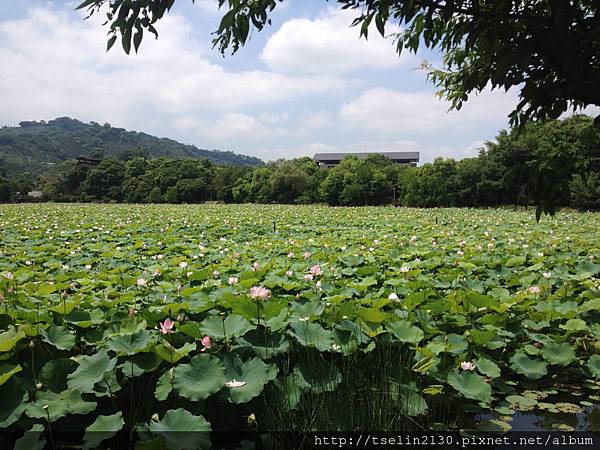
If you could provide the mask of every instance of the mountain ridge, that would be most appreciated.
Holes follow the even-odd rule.
[[[38,174],[51,167],[64,161],[84,156],[110,156],[125,157],[129,153],[139,153],[149,157],[186,158],[206,158],[217,164],[224,164],[244,166],[252,166],[264,164],[259,158],[243,155],[228,151],[202,149],[190,144],[184,144],[172,139],[157,137],[144,132],[130,131],[124,128],[114,127],[108,123],[101,125],[94,121],[87,123],[68,117],[61,117],[48,121],[21,121],[17,127],[4,126],[0,130],[0,171],[8,172],[15,171],[25,171]]]

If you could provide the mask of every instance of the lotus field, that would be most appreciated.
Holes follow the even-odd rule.
[[[402,430],[516,430],[519,416],[532,413],[543,427],[567,430],[598,427],[600,385],[600,214],[564,213],[536,224],[531,211],[449,209],[349,208],[237,205],[37,205],[0,205],[0,435],[16,440],[17,448],[39,448],[50,441],[56,448],[75,441],[87,448],[109,447],[114,439],[126,439],[142,448],[208,448],[224,436],[219,431]]]

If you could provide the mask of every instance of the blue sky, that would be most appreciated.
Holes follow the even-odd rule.
[[[358,29],[348,27],[354,14],[338,10],[335,3],[322,0],[286,0],[275,10],[272,26],[251,36],[250,42],[235,55],[223,58],[211,45],[211,32],[217,28],[221,16],[214,0],[178,0],[168,17],[159,24],[159,40],[146,36],[138,55],[125,56],[117,45],[106,54],[106,30],[100,27],[102,16],[83,21],[86,13],[73,11],[78,2],[27,0],[5,4],[0,13],[0,96],[4,101],[0,113],[0,124],[15,125],[22,120],[46,120],[65,115],[85,121],[94,121],[171,138],[201,147],[235,151],[269,160],[308,155],[325,151],[420,151],[422,163],[439,156],[459,158],[475,155],[482,143],[507,126],[507,115],[516,104],[517,92],[485,92],[469,101],[461,111],[446,112],[449,105],[435,97],[435,90],[418,67],[422,61],[439,62],[439,54],[428,52],[397,56],[391,39],[383,40],[373,28],[369,42],[358,38]]]

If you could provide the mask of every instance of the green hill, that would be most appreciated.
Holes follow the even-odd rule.
[[[22,121],[18,127],[3,127],[0,131],[0,171],[8,175],[25,172],[39,173],[62,161],[83,156],[98,155],[123,157],[132,152],[139,152],[151,157],[183,158],[188,157],[206,158],[217,164],[224,164],[244,166],[263,164],[261,159],[226,151],[200,149],[192,145],[186,145],[170,139],[157,137],[147,134],[113,127],[109,124],[101,125],[94,122],[86,123],[67,117],[62,117],[49,121]]]

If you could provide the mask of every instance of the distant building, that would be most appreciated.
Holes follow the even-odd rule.
[[[340,163],[346,156],[354,156],[360,159],[364,159],[373,154],[380,154],[390,159],[395,163],[409,165],[415,167],[419,161],[420,156],[418,152],[362,152],[360,153],[318,153],[314,155],[313,159],[319,166],[329,168],[334,167]]]
[[[101,159],[82,156],[81,156],[77,158],[77,165],[80,166],[94,167],[100,164],[102,161]]]
[[[43,195],[42,191],[30,191],[26,194],[30,197],[35,198],[42,198],[43,196]]]

